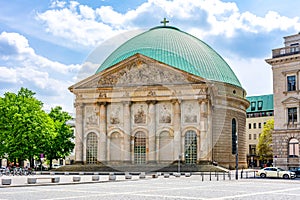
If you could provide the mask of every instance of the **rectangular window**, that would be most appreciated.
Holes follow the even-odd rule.
[[[251,102],[251,111],[254,111],[256,107],[256,102]]]
[[[253,126],[254,129],[256,129],[256,123],[254,123]]]
[[[263,106],[263,101],[258,101],[258,110],[262,110]]]
[[[251,140],[251,134],[249,134],[249,140]]]
[[[256,140],[257,139],[257,135],[255,133],[253,139]]]
[[[287,76],[287,91],[295,91],[296,89],[296,76],[294,75],[292,76]]]
[[[258,125],[258,128],[261,128],[262,127],[260,122]]]
[[[249,153],[252,155],[256,155],[256,145],[249,145]]]
[[[288,108],[288,123],[293,123],[297,122],[297,108],[295,107],[291,108]]]
[[[251,129],[251,123],[247,124],[249,125],[249,129]]]

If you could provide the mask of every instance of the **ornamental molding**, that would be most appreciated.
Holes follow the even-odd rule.
[[[202,78],[188,73],[170,66],[139,54],[137,54],[115,65],[78,83],[74,85],[69,88],[72,92],[77,89],[90,89],[116,87],[148,86],[167,85],[173,85],[202,83],[206,83],[206,80]],[[200,93],[205,93],[205,88],[201,89]]]

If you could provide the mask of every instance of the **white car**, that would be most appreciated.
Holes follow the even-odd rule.
[[[260,176],[262,178],[267,178],[265,177],[272,178],[286,178],[284,179],[292,178],[296,178],[296,176],[295,172],[287,171],[280,168],[274,167],[267,167],[260,170],[256,171],[256,176]]]
[[[57,169],[58,168],[62,166],[59,164],[53,164],[52,167],[53,169]]]

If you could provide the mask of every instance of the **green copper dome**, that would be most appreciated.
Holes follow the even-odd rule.
[[[200,77],[210,80],[227,83],[240,87],[242,86],[230,67],[218,53],[205,43],[197,38],[174,27],[168,26],[158,26],[134,37],[123,44],[112,53],[101,65],[95,73],[98,73],[132,56],[138,53],[179,69]]]

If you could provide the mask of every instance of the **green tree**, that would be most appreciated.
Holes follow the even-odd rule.
[[[21,88],[17,94],[8,92],[4,94],[4,97],[0,97],[0,131],[1,147],[0,156],[6,154],[8,155],[8,159],[11,161],[21,162],[26,159],[30,160],[31,167],[33,167],[33,158],[38,156],[46,151],[49,141],[54,133],[54,122],[42,109],[43,103],[34,97],[35,93],[25,88]]]
[[[269,119],[264,126],[261,134],[260,135],[257,148],[257,153],[260,157],[260,160],[272,159],[273,158],[272,139],[272,133],[274,129],[274,119]]]
[[[69,155],[73,149],[75,144],[73,142],[74,136],[72,128],[67,122],[73,118],[66,112],[64,110],[63,112],[61,107],[57,106],[57,107],[51,109],[51,111],[49,115],[52,119],[54,121],[55,127],[55,133],[52,138],[46,151],[46,156],[47,160],[49,160],[50,164],[50,168],[52,168],[52,161],[53,159],[57,159],[64,158]]]

